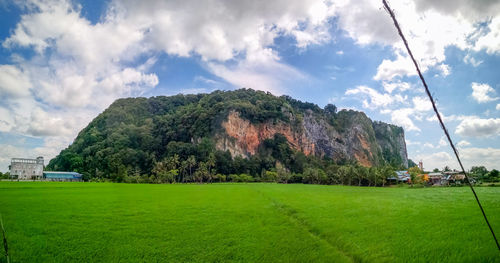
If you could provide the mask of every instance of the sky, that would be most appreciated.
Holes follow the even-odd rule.
[[[341,108],[363,111],[372,119],[404,127],[409,158],[417,162],[422,160],[426,170],[458,167],[414,68],[388,14],[381,1],[361,0],[256,0],[252,1],[218,0],[205,1],[191,0],[143,0],[80,1],[48,0],[0,0],[0,171],[6,172],[11,158],[44,156],[46,162],[72,143],[80,130],[118,98],[196,93],[245,88],[268,91],[276,95],[287,95],[322,106],[331,103]],[[391,0],[391,5],[416,57],[451,136],[467,169],[474,165],[483,165],[490,169],[500,169],[500,1],[481,0]]]

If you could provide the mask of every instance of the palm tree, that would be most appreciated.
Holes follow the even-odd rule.
[[[213,152],[209,154],[208,158],[206,163],[208,167],[208,177],[210,184],[212,180],[212,170],[215,166],[216,162],[216,159],[214,154]]]
[[[190,155],[187,160],[187,164],[189,169],[189,176],[190,178],[188,179],[192,179],[192,169],[196,164],[196,158],[192,155]]]

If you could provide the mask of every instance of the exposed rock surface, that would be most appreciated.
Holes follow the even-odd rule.
[[[364,166],[372,166],[382,164],[384,160],[390,163],[401,163],[407,167],[406,148],[403,129],[396,126],[379,122],[372,122],[364,113],[353,111],[340,111],[336,116],[345,120],[344,127],[337,128],[325,117],[309,110],[300,116],[288,116],[294,125],[277,120],[269,120],[263,123],[255,124],[241,117],[240,113],[232,110],[221,124],[223,132],[216,135],[216,147],[221,150],[230,151],[233,156],[249,157],[257,152],[259,146],[266,139],[272,138],[277,133],[284,135],[293,149],[301,151],[307,155],[313,154],[319,156],[324,156],[338,160],[355,160]]]

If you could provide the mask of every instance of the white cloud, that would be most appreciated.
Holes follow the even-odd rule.
[[[410,83],[406,82],[397,81],[393,82],[385,82],[385,80],[382,84],[383,87],[386,92],[391,93],[396,90],[402,92],[410,89],[411,87]]]
[[[432,110],[432,105],[428,98],[426,97],[414,97],[412,100],[414,105],[414,109],[419,112],[424,112]]]
[[[365,45],[374,43],[389,44],[396,42],[399,38],[396,32],[394,31],[392,22],[390,18],[382,8],[382,2],[366,0],[355,0],[351,1],[348,0],[344,1],[339,1],[335,3],[339,26],[352,38],[360,45]]]
[[[496,55],[500,54],[500,17],[496,16],[489,22],[488,27],[488,33],[480,36],[475,43],[474,50],[479,51],[484,49],[489,54],[496,54]],[[500,14],[500,10],[499,10],[496,15]]]
[[[376,75],[374,76],[374,80],[391,80],[397,77],[408,76],[412,76],[416,75],[415,67],[412,63],[411,59],[407,56],[398,54],[397,59],[393,60],[384,59],[380,65],[378,66]]]
[[[479,103],[484,103],[494,101],[500,99],[497,97],[492,97],[493,94],[495,94],[495,90],[488,85],[489,84],[484,84],[473,82],[471,85],[473,91],[472,94],[473,99],[477,101]]]
[[[0,65],[0,98],[8,96],[11,97],[25,97],[30,95],[31,84],[29,78],[18,68],[14,66],[10,65]]]
[[[465,140],[462,140],[458,142],[457,145],[457,146],[462,147],[470,146],[471,144],[471,143]]]
[[[500,18],[496,16],[500,11],[500,5],[490,1],[451,1],[404,0],[391,2],[391,8],[395,10],[396,16],[422,72],[426,72],[429,68],[434,68],[440,71],[442,76],[446,76],[451,73],[449,66],[443,63],[445,59],[445,49],[450,46],[455,46],[462,50],[485,50],[490,54],[500,52]],[[396,59],[384,59],[379,66],[377,73],[374,77],[375,80],[389,80],[399,77],[412,76],[416,74],[415,69],[408,57],[405,49],[388,15],[381,7],[381,3],[374,1],[350,1],[346,0],[337,5],[337,12],[339,16],[339,24],[342,29],[346,30],[348,35],[361,45],[378,43],[392,46]],[[486,31],[479,22],[484,22],[489,17],[494,17],[488,22]],[[468,57],[465,60],[476,65],[480,62]]]
[[[39,108],[35,108],[31,114],[31,117],[29,121],[29,126],[27,132],[28,133],[35,136],[55,136],[59,135],[63,136],[72,134],[71,126],[68,121],[65,122],[63,118],[54,115],[46,112]]]
[[[345,53],[341,50],[340,50],[335,53],[338,55],[342,55]]]
[[[448,145],[447,141],[446,141],[444,136],[442,136],[437,144],[433,144],[428,142],[424,143],[424,145],[422,146],[432,149],[437,149],[442,147]]]
[[[441,113],[440,114],[440,115],[443,121],[446,123],[446,122],[461,121],[468,119],[475,119],[480,117],[473,115],[445,115]],[[437,121],[437,118],[435,114],[433,112],[433,114],[427,117],[426,120],[429,121]]]
[[[421,131],[414,123],[410,117],[414,114],[414,110],[411,108],[404,108],[402,109],[398,109],[391,112],[391,119],[392,123],[396,124],[404,127],[405,131]]]
[[[497,104],[496,106],[496,110],[500,110],[500,104]]]
[[[477,166],[481,165],[485,166],[488,170],[495,169],[500,169],[500,164],[498,161],[500,158],[500,149],[491,147],[485,148],[468,147],[464,148],[459,148],[459,155],[466,170],[473,166]],[[426,170],[431,170],[435,168],[441,169],[446,166],[448,166],[455,169],[459,169],[458,163],[455,158],[455,156],[447,152],[441,151],[442,152],[428,153],[424,154],[424,153],[417,154],[414,158],[414,160],[422,160]]]
[[[269,91],[276,95],[282,95],[286,90],[282,84],[299,81],[305,79],[306,75],[292,67],[279,62],[275,54],[270,49],[266,49],[264,54],[241,61],[236,66],[227,66],[221,63],[212,62],[208,64],[209,71],[237,87],[242,87],[260,90]]]
[[[441,151],[442,152],[428,153],[422,153],[415,156],[416,161],[417,160],[422,160],[424,167],[425,170],[431,170],[435,168],[441,169],[446,166],[449,166],[454,167],[456,162],[454,160],[451,155],[447,152]]]
[[[394,96],[387,93],[383,94],[372,88],[362,85],[355,88],[346,90],[345,95],[363,95],[369,98],[363,100],[363,107],[373,109],[381,107],[386,107],[396,101],[402,102],[404,99],[399,95]]]
[[[475,166],[485,166],[488,170],[495,169],[500,169],[500,163],[497,161],[500,160],[500,149],[488,147],[489,148],[482,148],[471,147],[467,148],[460,149],[459,154],[464,163],[465,169]]]
[[[483,63],[483,61],[481,60],[477,60],[472,56],[470,55],[472,54],[467,54],[463,59],[464,63],[469,64],[470,64],[474,67],[478,67],[479,65]]]
[[[475,20],[480,19],[486,16],[490,16],[498,14],[500,11],[500,3],[496,1],[479,1],[457,0],[443,0],[439,1],[429,0],[419,0],[415,1],[417,9],[420,12],[428,10],[434,10],[438,11],[443,14],[460,15],[470,20]]]
[[[473,118],[469,119],[465,119],[456,127],[455,133],[463,136],[474,137],[489,137],[496,136],[500,135],[500,119],[498,118],[483,119],[477,118]]]
[[[279,56],[271,48],[276,37],[286,35],[295,37],[298,47],[303,48],[312,44],[320,44],[330,40],[328,19],[334,15],[335,8],[331,3],[320,0],[300,1],[276,1],[272,3],[264,1],[239,2],[220,0],[214,2],[184,1],[148,1],[139,3],[135,1],[112,1],[99,21],[93,24],[81,15],[81,7],[65,0],[41,1],[30,0],[17,2],[26,11],[8,38],[3,41],[3,47],[11,49],[24,48],[33,49],[36,53],[31,57],[16,56],[12,65],[0,65],[0,97],[11,102],[8,106],[0,105],[0,130],[38,136],[73,136],[94,116],[119,97],[140,95],[156,86],[161,81],[156,74],[147,71],[155,64],[159,51],[174,56],[199,56],[207,69],[236,87],[250,87],[282,94],[287,83],[308,77],[296,69],[281,62]],[[50,125],[57,125],[59,129],[50,129]]]
[[[445,137],[443,136],[442,136],[439,141],[438,146],[439,147],[447,146],[448,144],[448,143]]]
[[[449,65],[445,64],[442,63],[442,64],[437,65],[437,69],[440,71],[442,76],[444,77],[448,76],[451,72],[451,67],[450,69]]]
[[[433,149],[434,148],[435,148],[433,144],[427,142],[426,144],[425,142],[423,146],[429,148]]]

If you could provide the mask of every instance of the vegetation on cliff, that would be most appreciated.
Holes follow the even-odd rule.
[[[232,91],[216,91],[210,94],[180,95],[165,97],[119,99],[82,130],[71,145],[50,161],[46,169],[76,171],[84,174],[85,179],[107,179],[115,181],[178,182],[198,181],[249,180],[317,183],[382,184],[384,178],[390,176],[388,164],[395,168],[404,164],[391,155],[383,154],[370,119],[363,113],[352,111],[338,111],[334,105],[328,105],[323,109],[312,103],[305,103],[286,96],[277,97],[268,93],[246,89]],[[265,125],[266,129],[275,124],[297,133],[291,134],[271,133],[259,136],[258,147],[255,154],[235,154],[218,146],[217,138],[224,137],[226,141],[235,141],[233,137],[228,137],[222,125],[231,112],[237,112],[242,119],[247,120],[254,126]],[[304,121],[307,117],[314,129],[321,128],[336,136],[337,144],[347,149],[343,155],[329,149],[323,149],[321,143],[313,144],[315,151],[310,153],[301,150],[302,139],[294,144],[289,138],[301,133],[304,138]],[[378,169],[380,180],[368,178],[369,169]],[[367,167],[359,166],[360,160],[368,163]],[[369,168],[368,166],[377,166],[383,168]],[[360,144],[353,148],[349,144]],[[390,144],[392,137],[388,136]]]

